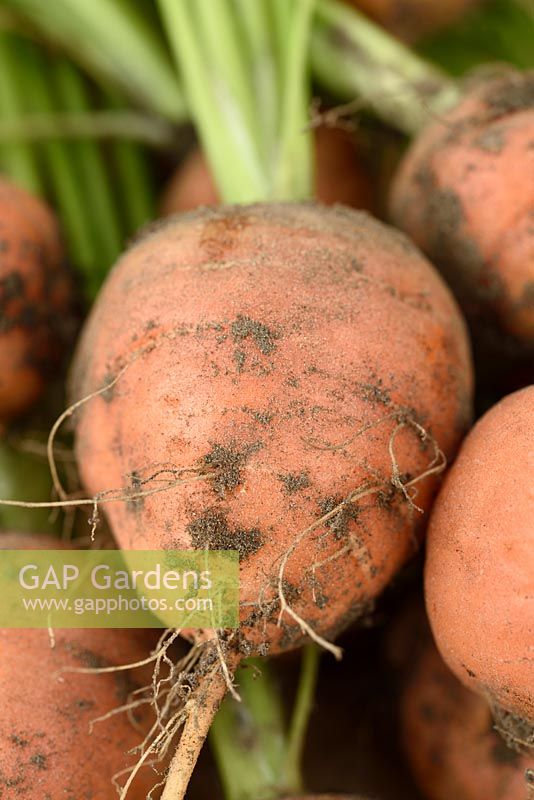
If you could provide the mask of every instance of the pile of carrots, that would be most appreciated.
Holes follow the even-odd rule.
[[[163,0],[157,2],[58,0],[48,7],[27,0],[3,0],[0,17],[0,549],[121,548],[127,561],[129,550],[237,550],[241,577],[238,629],[120,630],[0,630],[0,798],[220,800],[533,800],[534,789],[534,9],[520,0]]]

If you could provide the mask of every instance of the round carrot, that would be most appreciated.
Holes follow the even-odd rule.
[[[56,222],[50,211],[40,200],[2,179],[0,185],[0,425],[26,412],[40,398],[48,378],[62,360],[66,342],[73,333],[71,309],[72,286],[63,262],[63,254]]]
[[[534,633],[534,553],[533,542],[534,496],[532,490],[534,439],[534,389],[533,385],[507,397],[485,414],[467,437],[434,506],[429,529],[425,579],[426,602],[432,627],[440,651],[448,665],[465,685],[483,695],[493,705],[498,726],[520,743],[534,744],[534,663],[532,659],[532,645]]]
[[[534,210],[534,151],[532,147],[534,132],[534,72],[521,74],[512,71],[495,78],[476,81],[452,110],[434,120],[415,140],[402,164],[392,189],[391,212],[394,223],[406,231],[440,269],[453,289],[478,335],[496,340],[499,335],[533,351],[534,345],[534,229],[532,225]]]
[[[508,747],[496,730],[490,708],[484,699],[464,687],[445,665],[427,632],[424,643],[419,638],[419,647],[414,661],[412,652],[407,683],[403,690],[400,714],[402,744],[418,786],[427,800],[527,800],[526,774],[534,765],[533,757]]]
[[[124,485],[126,478],[137,491],[153,489],[168,477],[170,488],[129,503],[119,502],[105,506],[117,540],[122,548],[238,549],[241,567],[241,626],[238,639],[241,654],[272,653],[299,645],[313,633],[329,640],[362,613],[417,547],[442,465],[442,452],[452,456],[470,421],[471,372],[464,326],[451,296],[431,267],[403,236],[365,215],[345,209],[291,204],[220,208],[174,217],[156,227],[118,262],[92,312],[76,356],[71,385],[73,401],[101,391],[77,410],[76,451],[82,477],[91,495]]]
[[[430,33],[452,24],[468,11],[480,4],[480,0],[443,0],[439,3],[434,0],[347,0],[353,5],[400,38],[408,42],[412,42]]]

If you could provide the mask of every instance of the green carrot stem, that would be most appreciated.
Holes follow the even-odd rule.
[[[24,80],[27,68],[18,46],[18,40],[9,33],[0,30],[0,117],[8,123],[10,119],[17,118],[26,111],[25,104],[26,87]],[[42,184],[35,152],[27,143],[16,141],[2,144],[0,148],[0,166],[3,172],[17,183],[31,192],[38,194],[42,192]]]
[[[280,120],[279,146],[277,164],[274,179],[274,195],[277,199],[294,200],[309,198],[313,193],[312,179],[313,173],[312,141],[310,132],[305,130],[309,105],[308,58],[312,16],[315,0],[299,0],[293,6],[286,46],[286,53],[282,54],[284,79]]]
[[[308,725],[313,706],[318,674],[320,655],[319,648],[314,644],[310,644],[303,649],[301,674],[292,717],[290,724],[285,763],[286,787],[296,794],[303,790],[301,765]]]
[[[280,68],[279,77],[281,84],[283,83],[285,64],[287,53],[287,39],[291,24],[291,18],[294,5],[286,0],[270,0],[270,7],[273,18],[275,40],[278,54],[279,70]]]
[[[199,135],[223,200],[230,202],[244,203],[268,198],[268,182],[265,168],[261,161],[259,147],[252,132],[246,125],[246,109],[237,109],[236,100],[228,83],[215,73],[210,62],[210,54],[204,51],[202,45],[202,33],[198,27],[198,7],[187,0],[157,0],[167,34],[180,70],[190,110],[197,126]],[[210,0],[194,0],[208,11]]]
[[[460,92],[454,81],[367,19],[361,13],[337,0],[317,0],[317,18],[312,37],[312,63],[317,79],[336,96],[344,100],[359,98],[387,123],[409,135],[417,133],[428,121],[431,115],[441,112],[456,102]]]
[[[250,73],[254,96],[262,101],[256,104],[256,112],[259,125],[259,138],[262,143],[262,156],[266,164],[273,164],[276,152],[276,141],[279,110],[279,78],[277,60],[277,50],[270,10],[272,0],[256,0],[252,3],[247,0],[233,0],[242,30],[243,45],[247,58],[246,70]]]
[[[87,224],[91,226],[91,230],[98,248],[98,261],[87,276],[87,288],[91,296],[95,293],[107,272],[122,250],[123,236],[108,171],[103,159],[103,154],[96,143],[88,139],[70,143],[75,159],[78,180],[83,188],[86,204]],[[89,102],[87,87],[81,75],[75,67],[65,60],[58,60],[53,66],[55,80],[59,101],[63,107],[76,112],[88,112]]]
[[[76,173],[76,160],[72,150],[67,143],[50,138],[40,146],[43,158],[43,163],[54,204],[57,208],[66,237],[68,250],[75,265],[84,271],[92,270],[98,262],[98,251],[93,233],[88,223],[86,201],[83,188]],[[19,45],[24,55],[24,61],[32,79],[27,81],[27,98],[33,112],[53,114],[55,109],[55,99],[50,92],[50,83],[45,76],[51,69],[50,63],[33,43],[21,40]]]
[[[105,109],[81,112],[24,113],[10,118],[0,118],[0,142],[33,142],[41,140],[63,138],[121,139],[141,142],[152,147],[170,149],[176,141],[176,133],[174,127],[162,118],[128,109],[112,110]]]
[[[283,772],[285,748],[285,736],[282,704],[278,688],[268,665],[264,662],[252,660],[238,670],[236,678],[242,702],[227,698],[221,707],[212,725],[209,736],[223,786],[226,800],[275,800],[285,789]]]
[[[39,0],[4,0],[4,6],[32,25],[38,33],[62,48],[73,60],[82,65],[97,78],[124,91],[141,105],[173,121],[182,121],[185,110],[183,99],[178,80],[159,33],[134,0],[54,0],[50,3]]]
[[[156,216],[156,207],[153,182],[148,162],[148,154],[142,147],[130,141],[121,140],[113,142],[111,146],[111,154],[118,178],[117,183],[117,192],[120,196],[120,205],[123,210],[128,235],[130,235]],[[119,114],[121,102],[117,96],[107,93],[107,101]]]
[[[258,128],[253,87],[247,67],[246,52],[240,40],[236,16],[232,11],[228,0],[196,0],[191,6],[193,15],[196,19],[196,29],[206,60],[209,71],[209,80],[217,87],[228,94],[227,102],[232,103],[233,113],[242,117],[242,125],[255,134]]]
[[[147,161],[147,155],[139,145],[128,142],[115,142],[112,146],[112,153],[118,179],[118,191],[120,195],[120,202],[123,207],[127,234],[131,235],[144,225],[156,217],[156,206],[152,176]]]

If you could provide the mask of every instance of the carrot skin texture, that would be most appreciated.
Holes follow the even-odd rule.
[[[497,78],[475,81],[456,107],[430,124],[414,141],[400,167],[392,187],[390,207],[392,221],[408,234],[439,268],[456,295],[469,321],[476,339],[494,341],[498,338],[509,340],[510,347],[534,353],[534,229],[531,222],[534,212],[534,72],[519,73],[510,70]]]
[[[419,649],[414,662],[411,657],[407,681],[402,693],[400,713],[401,741],[417,785],[427,800],[448,800],[453,797],[457,800],[526,800],[525,771],[534,765],[532,757],[509,748],[496,730],[491,711],[485,699],[465,688],[444,663],[428,633],[425,641],[419,640]]]
[[[26,412],[38,401],[44,390],[47,380],[61,364],[67,342],[74,332],[73,291],[71,278],[65,266],[62,245],[56,221],[44,203],[8,181],[0,179],[0,364],[0,423],[7,423]]]
[[[94,307],[81,339],[71,378],[71,398],[76,401],[101,388],[126,365],[113,391],[86,403],[77,414],[77,457],[84,483],[91,494],[123,485],[127,475],[148,478],[163,465],[200,470],[214,475],[146,498],[133,506],[118,502],[107,506],[108,517],[121,548],[235,547],[241,554],[241,647],[244,654],[276,652],[298,646],[307,639],[296,619],[286,611],[279,625],[279,580],[293,610],[323,637],[331,638],[363,612],[415,549],[424,532],[425,518],[392,489],[391,438],[395,430],[393,450],[401,474],[415,476],[425,471],[435,454],[412,426],[399,423],[406,415],[428,428],[448,457],[453,454],[470,421],[472,376],[464,324],[449,292],[431,266],[403,236],[365,215],[342,207],[286,204],[206,209],[170,218],[156,226],[115,267]],[[427,510],[437,486],[435,475],[418,483],[417,504]],[[356,490],[363,492],[354,502],[321,524],[317,521]]]
[[[426,604],[434,635],[443,658],[460,681],[511,713],[534,724],[534,669],[531,650],[534,634],[534,576],[533,539],[534,497],[532,487],[534,439],[534,390],[532,386],[507,396],[482,417],[467,437],[436,501],[429,526],[425,572]]]
[[[44,629],[0,629],[0,692],[3,699],[3,710],[0,722],[0,785],[5,788],[5,798],[18,797],[22,793],[32,796],[61,796],[110,798],[116,795],[112,780],[115,773],[134,764],[136,758],[126,753],[141,743],[144,734],[134,728],[124,712],[97,723],[91,735],[89,729],[91,721],[127,702],[130,691],[151,681],[151,670],[146,668],[109,674],[60,674],[61,670],[129,664],[147,658],[154,643],[151,632],[102,629],[54,630],[55,645],[51,648],[48,631]],[[65,545],[47,534],[0,533],[0,549],[64,549]],[[150,768],[140,771],[132,787],[131,800],[144,800],[157,781],[155,774]],[[135,712],[137,724],[145,728],[152,723],[147,712]]]

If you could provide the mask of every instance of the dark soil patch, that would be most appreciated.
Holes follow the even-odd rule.
[[[232,528],[229,524],[225,514],[216,508],[209,508],[204,511],[202,515],[195,518],[188,524],[186,529],[190,536],[192,544],[195,549],[227,550],[234,550],[238,552],[240,561],[244,560],[256,552],[261,547],[263,539],[261,532],[258,528],[247,529],[238,527]]]

